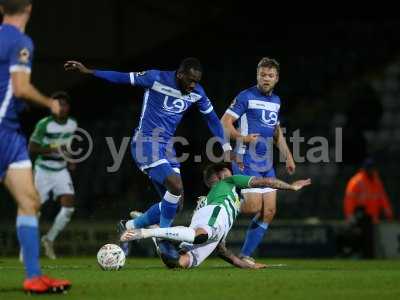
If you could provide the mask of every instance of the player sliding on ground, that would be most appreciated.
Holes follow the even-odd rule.
[[[207,196],[197,208],[193,216],[189,227],[177,226],[179,227],[144,229],[137,229],[130,227],[127,223],[127,230],[122,234],[121,239],[122,242],[150,238],[160,238],[189,243],[191,247],[184,247],[183,254],[179,254],[171,244],[168,249],[164,247],[159,249],[161,258],[167,266],[172,268],[177,267],[186,268],[197,267],[217,248],[220,256],[228,262],[240,268],[260,268],[265,267],[265,265],[248,262],[239,258],[227,250],[225,246],[225,239],[235,220],[240,211],[240,201],[235,188],[258,188],[269,187],[277,189],[297,191],[306,186],[311,184],[311,179],[299,180],[289,184],[275,178],[252,177],[241,175],[232,175],[231,171],[227,168],[226,164],[216,164],[208,167],[204,172],[204,179],[206,183],[211,189]]]

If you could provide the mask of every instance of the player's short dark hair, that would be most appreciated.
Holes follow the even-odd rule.
[[[189,69],[193,69],[197,71],[203,72],[203,70],[202,66],[200,62],[197,58],[192,57],[188,57],[188,58],[183,59],[180,64],[179,69],[180,72],[187,73],[191,70]]]
[[[269,68],[275,68],[279,75],[280,69],[280,65],[278,61],[272,58],[267,57],[263,57],[259,62],[257,66],[257,70],[262,67]]]
[[[4,14],[7,15],[15,15],[23,12],[25,8],[31,4],[32,4],[32,0],[0,0],[0,5]]]
[[[68,103],[70,103],[71,98],[70,97],[68,93],[64,91],[58,91],[54,92],[51,96],[51,98],[59,100],[63,100],[67,102]]]
[[[208,186],[210,185],[210,180],[212,176],[217,174],[226,168],[230,170],[231,170],[231,167],[229,163],[225,163],[221,162],[223,163],[215,163],[207,165],[203,171],[203,179],[204,183]]]

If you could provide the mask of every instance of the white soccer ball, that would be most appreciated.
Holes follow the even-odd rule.
[[[117,270],[121,269],[124,266],[126,259],[125,255],[123,251],[118,245],[114,244],[106,244],[100,248],[97,254],[97,260],[101,268],[106,271]]]

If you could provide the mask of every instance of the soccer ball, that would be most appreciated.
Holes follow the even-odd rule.
[[[123,251],[118,245],[114,244],[106,244],[100,248],[97,254],[97,259],[98,263],[102,269],[108,271],[121,269],[124,265],[126,260],[125,255]]]

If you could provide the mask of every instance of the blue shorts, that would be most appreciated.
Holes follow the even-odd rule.
[[[268,171],[260,172],[251,168],[248,164],[244,163],[244,169],[242,170],[241,171],[237,163],[233,162],[232,163],[232,170],[234,175],[243,175],[261,177],[271,177],[275,178],[276,177],[274,168],[269,169]],[[268,188],[254,188],[242,189],[241,192],[242,194],[249,193],[266,193],[271,192],[276,190],[277,189],[270,188],[266,187]]]
[[[172,174],[176,174],[180,175],[180,165],[176,158],[176,154],[174,148],[170,144],[162,142],[156,142],[145,140],[140,140],[140,141],[133,139],[131,146],[131,154],[136,164],[142,171],[148,175],[155,185],[158,192],[164,196],[165,191],[164,184],[166,178]]]
[[[2,180],[6,173],[9,168],[26,168],[31,167],[31,162],[28,153],[27,142],[25,137],[20,133],[16,131],[0,127],[0,180]]]

